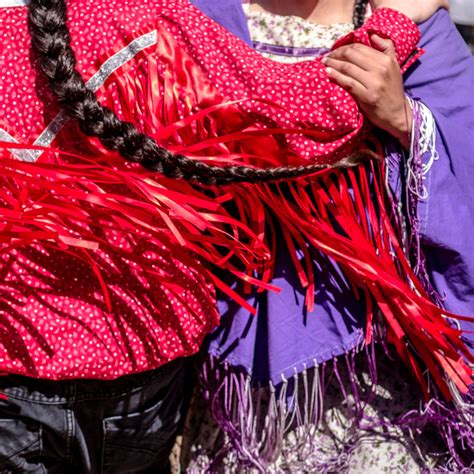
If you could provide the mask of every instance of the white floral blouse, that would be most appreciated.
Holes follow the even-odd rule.
[[[353,30],[353,23],[339,23],[328,25],[317,24],[296,16],[280,16],[265,12],[250,11],[248,4],[244,4],[251,36],[255,49],[265,56],[281,62],[296,62],[313,58],[318,55],[317,50],[330,49],[336,40]]]

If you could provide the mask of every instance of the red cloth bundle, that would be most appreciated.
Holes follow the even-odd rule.
[[[0,214],[2,222],[2,328],[5,341],[0,348],[1,370],[48,378],[88,377],[107,378],[156,367],[170,359],[195,352],[205,334],[217,323],[213,292],[215,285],[245,305],[245,301],[214,275],[216,266],[259,288],[275,290],[270,284],[274,247],[269,230],[275,221],[280,226],[307,294],[307,307],[313,307],[314,283],[310,254],[312,247],[331,256],[354,287],[355,298],[362,292],[369,301],[367,339],[371,340],[373,301],[385,316],[393,343],[426,389],[419,361],[420,357],[448,398],[447,377],[464,393],[471,379],[464,357],[470,357],[457,331],[444,319],[448,315],[431,303],[409,266],[398,239],[384,187],[383,164],[375,162],[346,170],[324,170],[316,175],[284,183],[207,187],[166,179],[128,163],[79,132],[56,107],[44,107],[39,98],[48,97],[47,86],[34,95],[34,74],[29,63],[25,11],[17,13],[15,34],[2,39],[21,55],[14,65],[7,53],[1,71],[21,66],[29,100],[10,100],[21,86],[2,72],[7,113],[0,115],[3,155],[0,161],[2,185]],[[150,1],[104,2],[69,1],[71,33],[80,71],[103,103],[169,149],[215,165],[241,164],[260,167],[336,163],[360,147],[370,129],[352,96],[330,81],[319,59],[285,66],[263,58],[184,0]],[[357,41],[369,44],[371,32],[393,39],[400,64],[405,68],[416,59],[417,26],[393,10],[377,10],[363,28],[338,42],[337,46]],[[303,264],[297,259],[297,251],[304,253]],[[0,26],[12,19],[0,18]]]

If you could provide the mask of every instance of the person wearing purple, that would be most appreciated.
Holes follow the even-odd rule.
[[[206,362],[202,372],[202,389],[217,427],[203,424],[202,414],[192,410],[185,442],[193,448],[184,451],[189,472],[418,472],[432,469],[459,472],[474,465],[473,396],[462,396],[453,389],[454,402],[446,403],[434,387],[426,401],[400,361],[394,358],[381,324],[374,344],[365,345],[366,301],[357,299],[334,263],[322,255],[314,255],[316,283],[314,312],[305,310],[304,293],[284,244],[280,244],[273,283],[282,289],[280,293],[258,293],[248,299],[258,310],[256,318],[223,298],[218,302],[223,322],[208,341]],[[366,0],[293,2],[264,0],[242,4],[240,0],[193,0],[199,9],[263,54],[276,61],[292,62],[328,53],[335,40],[361,25],[373,7],[386,6],[400,9],[420,23],[424,55],[402,76],[393,70],[382,85],[372,70],[381,54],[390,54],[390,42],[379,37],[379,50],[353,55],[343,48],[330,53],[325,60],[331,78],[350,91],[369,119],[379,127],[378,137],[385,147],[389,189],[403,225],[406,249],[416,273],[435,302],[455,314],[474,315],[474,254],[471,236],[474,222],[474,159],[474,60],[445,10],[434,12],[403,0],[381,0],[370,6]],[[473,349],[472,322],[463,324],[468,346]],[[368,97],[375,87],[378,98]]]

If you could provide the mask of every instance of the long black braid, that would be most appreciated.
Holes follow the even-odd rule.
[[[353,22],[355,29],[359,28],[363,25],[369,2],[369,0],[355,0],[353,14]]]
[[[109,149],[120,153],[125,159],[139,163],[147,169],[157,171],[170,178],[192,180],[207,184],[221,184],[243,182],[268,182],[308,175],[332,165],[310,164],[312,165],[257,169],[244,166],[228,166],[224,167],[214,166],[177,154],[172,153],[157,144],[155,140],[138,131],[134,125],[120,120],[112,110],[100,104],[94,92],[88,89],[81,75],[76,69],[76,57],[70,45],[70,33],[66,24],[67,18],[67,9],[65,0],[31,0],[29,8],[29,22],[33,50],[37,54],[39,66],[48,79],[50,87],[64,110],[78,122],[80,128],[87,136],[96,137]],[[335,166],[350,166],[360,161],[357,157],[349,157]],[[356,0],[356,6],[361,1]]]

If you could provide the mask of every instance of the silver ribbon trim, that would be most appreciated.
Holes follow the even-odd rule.
[[[96,92],[115,71],[132,59],[142,51],[147,48],[157,43],[157,31],[155,30],[134,40],[121,50],[105,61],[99,69],[85,84],[91,91]],[[34,146],[48,147],[70,119],[65,111],[60,111],[34,142]],[[43,150],[26,150],[10,149],[9,151],[17,158],[24,161],[35,162],[42,154]],[[15,139],[4,130],[0,128],[0,140],[18,143]],[[4,5],[0,3],[0,6]]]

